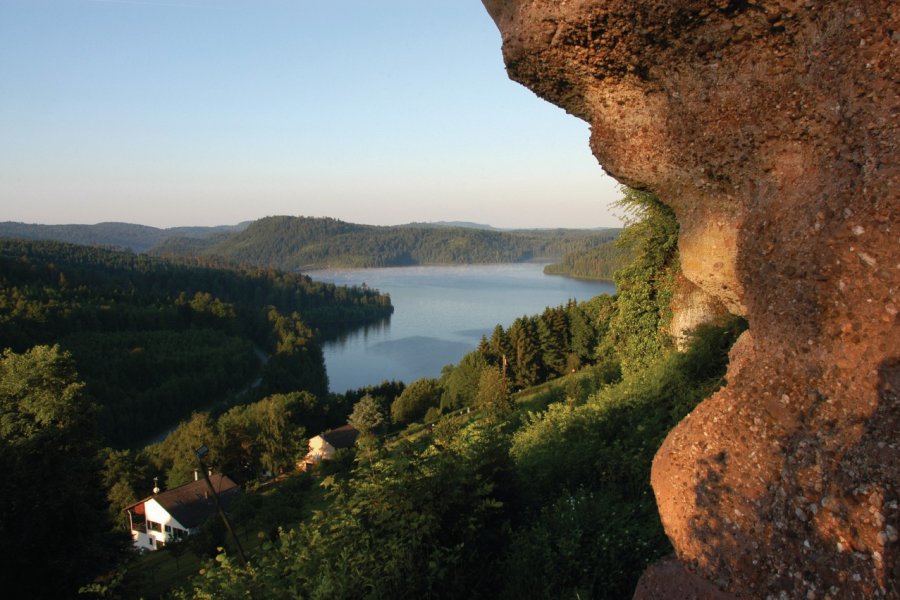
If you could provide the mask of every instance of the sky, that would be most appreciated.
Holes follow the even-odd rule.
[[[620,224],[609,206],[620,194],[588,150],[589,126],[508,79],[502,61],[499,32],[478,0],[0,0],[0,220],[50,224],[122,221],[162,227],[231,224],[272,215],[329,216],[352,222],[382,225],[434,221],[470,221],[502,227],[602,227]]]

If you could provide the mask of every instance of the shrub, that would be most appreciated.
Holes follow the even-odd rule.
[[[545,582],[549,589],[566,590],[593,598],[620,598],[632,590],[646,563],[671,551],[658,519],[649,479],[652,459],[670,429],[701,401],[722,384],[728,349],[744,326],[738,321],[722,327],[705,327],[697,331],[687,353],[670,352],[646,368],[617,384],[601,388],[582,406],[562,402],[550,405],[546,411],[529,415],[525,426],[514,434],[510,453],[515,463],[517,496],[523,504],[522,525],[515,530],[507,567],[508,594],[512,596]],[[556,499],[549,507],[545,507],[547,497]]]
[[[415,381],[407,387],[403,391],[394,401],[391,405],[391,416],[394,423],[409,423],[420,420],[424,417],[428,409],[439,406],[442,390],[438,381],[434,379],[423,378]]]

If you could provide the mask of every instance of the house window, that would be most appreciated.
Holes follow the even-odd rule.
[[[173,528],[170,526],[166,525],[165,528],[165,532],[168,534],[172,534],[173,532]]]
[[[148,530],[156,531],[162,533],[163,529],[161,524],[156,522],[151,521],[147,520],[147,526]]]

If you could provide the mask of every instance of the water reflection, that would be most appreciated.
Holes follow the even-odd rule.
[[[391,314],[376,321],[362,325],[355,324],[351,325],[343,325],[339,324],[323,327],[319,329],[320,339],[323,344],[333,345],[334,344],[342,346],[352,342],[360,338],[367,340],[370,334],[382,336],[388,335],[390,331]]]
[[[332,391],[342,392],[393,379],[408,383],[422,377],[438,377],[443,366],[458,362],[464,354],[476,348],[483,335],[489,337],[497,323],[507,327],[518,317],[542,312],[545,307],[565,304],[569,299],[586,300],[598,294],[616,292],[612,284],[544,275],[540,264],[520,263],[501,265],[418,267],[313,271],[308,273],[313,279],[343,285],[359,285],[363,280],[371,287],[390,294],[395,311],[391,316],[365,326],[335,327],[322,331],[323,349]]]

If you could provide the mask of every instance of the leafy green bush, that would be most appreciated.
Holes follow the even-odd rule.
[[[506,585],[501,597],[513,599],[524,598],[604,598],[617,599],[630,597],[634,589],[635,573],[639,573],[668,545],[658,521],[655,503],[649,492],[639,499],[626,502],[610,489],[592,490],[578,489],[573,492],[564,491],[543,506],[537,518],[515,532],[505,557]]]
[[[398,398],[391,404],[391,418],[394,423],[408,423],[421,420],[429,409],[440,405],[442,390],[437,379],[423,378],[415,381],[405,388]]]
[[[481,586],[497,577],[489,558],[503,542],[501,517],[504,504],[497,493],[497,484],[508,464],[508,436],[486,423],[476,423],[461,430],[446,447],[431,446],[421,453],[382,453],[359,462],[351,481],[329,480],[332,499],[328,510],[320,512],[294,530],[283,533],[278,543],[264,545],[264,553],[253,568],[240,567],[223,556],[195,582],[193,591],[180,593],[179,597],[207,598],[234,597],[339,599],[374,598],[471,597],[485,596]]]
[[[619,357],[623,373],[636,373],[658,360],[672,344],[664,328],[671,319],[670,303],[672,296],[674,276],[679,270],[677,249],[678,225],[672,210],[650,193],[623,187],[622,191],[624,195],[619,204],[631,218],[616,243],[628,248],[635,259],[615,273],[617,290],[616,311],[610,320],[608,342],[612,344]]]
[[[440,418],[442,413],[440,407],[434,406],[436,407],[430,407],[426,412],[423,419],[423,423],[432,423]]]
[[[722,327],[705,327],[695,333],[692,344],[686,354],[671,351],[653,364],[616,385],[603,387],[582,406],[565,403],[552,404],[545,412],[529,415],[527,424],[514,434],[511,453],[515,463],[516,493],[524,509],[524,525],[513,533],[506,580],[512,583],[507,593],[514,596],[520,583],[539,579],[550,589],[580,591],[593,598],[619,598],[632,589],[646,564],[671,550],[659,523],[649,479],[652,458],[670,429],[701,401],[722,384],[728,349],[744,327],[738,321]],[[597,558],[592,569],[586,561],[573,571],[570,554]],[[556,539],[568,527],[570,539],[563,541]],[[556,498],[552,508],[547,508],[546,498]],[[592,530],[595,535],[581,535],[585,528]],[[557,514],[568,501],[571,505],[561,514]]]
[[[476,396],[481,374],[489,365],[481,353],[476,351],[466,354],[457,366],[447,365],[443,370],[440,383],[443,390],[440,407],[442,411],[449,412],[472,404]]]

